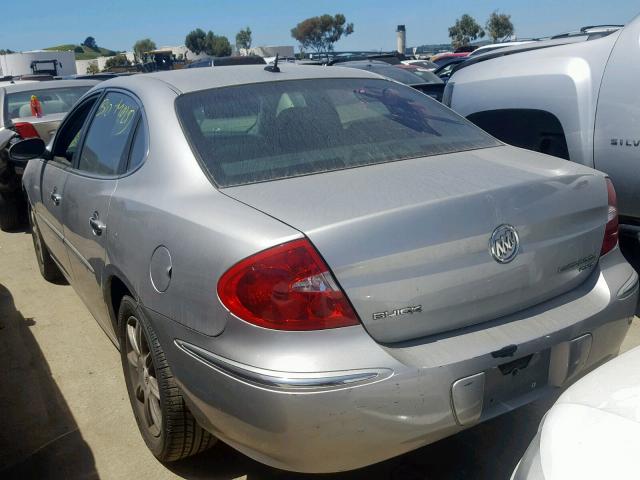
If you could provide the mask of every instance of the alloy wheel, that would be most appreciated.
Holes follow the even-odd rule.
[[[155,437],[160,437],[163,422],[158,382],[155,368],[147,337],[141,322],[135,316],[131,316],[127,319],[126,332],[126,357],[128,361],[128,371],[136,402],[135,407],[137,411],[139,420],[149,431]]]

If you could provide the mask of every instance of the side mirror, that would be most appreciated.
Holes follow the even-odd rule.
[[[20,141],[10,146],[9,151],[9,159],[14,162],[23,163],[29,160],[43,156],[46,150],[46,143],[40,138],[29,138]]]

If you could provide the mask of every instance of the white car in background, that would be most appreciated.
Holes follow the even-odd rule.
[[[487,53],[502,48],[520,45],[531,43],[535,42],[537,40],[528,40],[524,41],[517,41],[505,42],[490,44],[482,46],[471,52],[468,58],[473,57]]]
[[[512,475],[512,480],[524,480],[611,479],[620,480],[640,478],[640,346],[623,354],[592,372],[567,389],[545,416],[536,435]]]

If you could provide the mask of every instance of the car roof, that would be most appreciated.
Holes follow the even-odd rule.
[[[277,81],[331,78],[382,78],[378,75],[359,69],[339,67],[327,67],[308,65],[299,65],[291,63],[279,64],[280,72],[266,71],[264,65],[253,65],[227,66],[223,68],[197,68],[158,72],[119,78],[105,81],[100,85],[106,87],[119,87],[135,89],[149,87],[150,81],[161,82],[178,93],[185,93],[202,90],[255,83],[261,83]]]
[[[72,87],[85,86],[94,86],[101,82],[94,80],[50,80],[52,81],[29,82],[6,85],[2,87],[8,93],[12,93],[36,90],[44,90],[48,89]]]

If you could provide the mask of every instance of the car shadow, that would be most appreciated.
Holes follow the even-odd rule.
[[[5,480],[34,478],[45,479],[56,478],[93,479],[98,477],[92,452],[80,433],[73,416],[52,375],[48,364],[30,328],[35,324],[33,319],[24,317],[15,307],[12,295],[4,285],[0,284],[0,372],[0,463],[0,478]]]
[[[322,480],[326,479],[345,480],[459,480],[472,478],[476,480],[507,480],[537,431],[539,422],[562,392],[558,391],[550,396],[425,447],[368,467],[344,473],[313,475],[288,472],[265,466],[247,457],[221,442],[212,449],[194,457],[166,465],[174,474],[189,480],[229,480],[241,477],[250,480]]]

